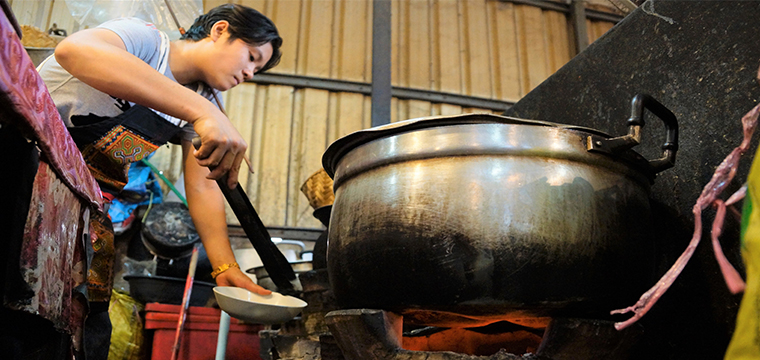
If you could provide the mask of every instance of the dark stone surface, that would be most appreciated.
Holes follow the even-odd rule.
[[[659,273],[663,274],[686,247],[693,230],[692,207],[717,166],[742,140],[741,117],[756,105],[760,90],[756,77],[760,60],[760,48],[757,43],[760,33],[756,14],[760,13],[760,1],[650,1],[643,5],[513,106],[504,115],[591,127],[618,136],[626,133],[626,121],[630,114],[630,100],[636,93],[648,93],[674,112],[680,123],[680,147],[675,167],[659,174],[652,189],[653,212],[659,249]],[[645,337],[640,349],[642,358],[675,359],[721,359],[732,333],[740,296],[731,295],[724,284],[709,244],[709,226],[715,212],[708,210],[703,213],[705,223],[702,242],[684,272],[669,291],[641,322],[645,329]],[[649,159],[659,157],[664,139],[664,126],[649,113],[643,132],[643,144],[634,149]],[[737,221],[729,214],[722,242],[728,258],[742,272]],[[746,178],[757,146],[756,140],[751,149],[743,158],[737,175],[725,192],[724,199],[740,187]]]

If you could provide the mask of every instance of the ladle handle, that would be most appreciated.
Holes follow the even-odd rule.
[[[619,154],[639,144],[641,140],[641,128],[645,126],[644,116],[644,109],[647,109],[663,121],[666,129],[666,142],[662,145],[663,155],[660,159],[649,160],[649,164],[652,170],[655,174],[674,166],[678,147],[678,125],[676,117],[672,112],[659,102],[649,95],[645,94],[638,94],[631,100],[631,117],[627,120],[628,128],[628,134],[623,136],[607,139],[596,136],[590,136],[587,145],[589,151],[603,152],[613,154]]]

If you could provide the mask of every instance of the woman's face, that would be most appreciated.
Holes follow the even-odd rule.
[[[254,74],[266,65],[272,56],[274,50],[270,42],[259,46],[251,45],[240,39],[230,40],[229,32],[225,30],[214,40],[212,53],[209,61],[203,66],[206,68],[205,75],[205,82],[212,87],[220,91],[224,91],[238,85],[248,79],[253,78]]]

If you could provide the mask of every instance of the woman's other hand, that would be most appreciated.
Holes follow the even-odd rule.
[[[270,295],[272,292],[256,284],[238,268],[231,268],[218,275],[215,280],[218,286],[233,286],[243,288],[255,293],[262,295]]]

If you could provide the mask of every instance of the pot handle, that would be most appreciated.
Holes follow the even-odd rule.
[[[631,100],[631,117],[627,120],[628,126],[628,134],[620,137],[606,139],[595,135],[589,136],[587,144],[588,151],[612,154],[618,154],[631,148],[639,144],[641,140],[641,129],[645,124],[643,116],[644,109],[648,109],[655,115],[663,121],[666,129],[666,142],[662,145],[663,157],[658,159],[650,160],[649,164],[654,172],[657,173],[670,168],[674,166],[676,155],[678,148],[678,126],[676,117],[672,112],[659,102],[649,95],[645,94],[638,94]]]

